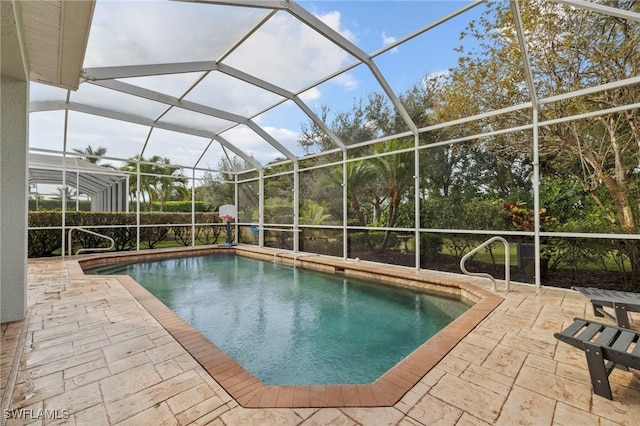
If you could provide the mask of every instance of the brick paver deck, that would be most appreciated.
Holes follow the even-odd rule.
[[[25,416],[29,418],[7,420],[6,424],[149,425],[171,424],[260,425],[397,425],[529,424],[540,425],[591,425],[637,424],[640,413],[640,376],[635,372],[614,371],[610,377],[614,401],[593,395],[583,352],[554,340],[553,332],[563,329],[576,316],[594,318],[586,299],[577,293],[544,287],[538,295],[532,286],[513,285],[511,293],[498,292],[505,299],[394,404],[386,407],[348,407],[343,401],[358,389],[341,388],[342,403],[336,403],[337,395],[331,386],[323,395],[296,393],[292,387],[282,387],[276,391],[264,389],[259,399],[285,405],[291,401],[318,398],[332,408],[244,408],[228,393],[185,348],[190,343],[192,352],[207,344],[186,328],[180,344],[166,328],[180,327],[179,317],[163,325],[148,311],[154,309],[135,298],[126,277],[85,276],[76,260],[47,259],[28,261],[28,315],[24,321],[2,325],[1,355],[2,415]],[[434,277],[440,276],[489,289],[489,284],[466,277],[435,273]],[[639,329],[640,318],[634,313],[632,328]],[[373,273],[382,266],[372,264],[367,266]],[[377,398],[363,393],[359,398]]]

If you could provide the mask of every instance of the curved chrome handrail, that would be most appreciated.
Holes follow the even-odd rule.
[[[72,254],[72,231],[76,230],[91,234],[108,240],[112,243],[108,248],[101,247],[95,248],[82,248],[76,251],[75,256],[82,252],[86,252],[109,251],[115,247],[115,243],[114,239],[108,236],[92,231],[85,229],[81,227],[70,227],[68,233],[68,240],[69,248],[68,253],[70,257]]]
[[[487,273],[475,273],[467,271],[465,264],[466,260],[476,254],[481,249],[495,241],[501,241],[505,247],[505,276],[506,292],[510,291],[510,250],[508,241],[502,237],[498,236],[494,236],[478,246],[463,257],[460,262],[460,267],[463,273],[467,275],[489,278],[492,282],[493,287],[493,291],[497,291],[496,281],[494,277]]]

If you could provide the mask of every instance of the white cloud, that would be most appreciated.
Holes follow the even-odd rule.
[[[357,37],[353,32],[346,28],[342,27],[342,23],[341,21],[342,17],[340,11],[334,11],[323,14],[317,15],[318,18],[332,29],[337,32],[348,40],[353,43],[357,43]]]
[[[148,159],[154,156],[157,156],[162,158],[169,157],[172,163],[184,166],[193,166],[204,150],[209,143],[208,139],[199,137],[156,128],[151,134],[146,145],[144,157]]]
[[[177,2],[101,2],[97,2],[85,63],[86,67],[214,60],[233,46],[267,12],[261,9],[239,8]],[[223,62],[292,91],[297,91],[327,75],[340,69],[354,60],[350,55],[287,13],[282,11],[274,16]],[[222,78],[211,73],[186,99],[207,105],[216,104],[219,108],[243,115],[251,115],[278,100],[272,94],[238,81],[232,82],[230,77]],[[131,80],[135,84],[162,92],[168,91],[174,96],[181,96],[188,87],[188,80],[195,81],[196,75],[184,75]],[[316,15],[320,20],[352,42],[356,41],[355,34],[343,26],[341,12],[333,11]],[[332,82],[351,91],[359,83],[349,76],[341,76]],[[309,91],[306,96],[322,96],[321,91]]]
[[[357,89],[359,87],[360,83],[352,74],[348,73],[344,73],[331,80],[333,83],[343,87],[345,90],[350,91]]]
[[[299,96],[302,101],[306,103],[317,100],[318,99],[322,96],[321,91],[317,88],[319,87],[314,87],[304,92]]]
[[[239,149],[246,154],[251,156],[262,164],[265,164],[277,158],[283,158],[284,156],[277,150],[261,137],[246,126],[239,126],[224,133],[222,136]],[[267,132],[271,135],[273,133]]]
[[[224,74],[220,72],[211,72],[203,81],[184,98],[187,100],[244,116],[251,116],[282,99],[280,96],[259,88],[236,78]]]
[[[217,60],[269,12],[262,9],[221,6],[185,2],[97,1],[84,67],[101,67]],[[353,62],[354,58],[342,49],[287,13],[282,11],[277,13],[223,62],[291,91],[298,91]],[[280,100],[279,96],[214,70],[208,74],[184,99],[244,116],[251,116]],[[109,156],[127,158],[139,153],[150,128],[82,114],[74,114],[68,147],[107,146]],[[72,96],[72,100],[157,120],[167,106],[84,84]],[[178,137],[158,138],[163,133],[155,130],[145,156],[154,154],[170,157],[174,163],[191,164],[198,158],[200,141],[192,146]],[[266,163],[283,155],[245,126],[239,126],[223,135],[241,150]],[[203,73],[125,79],[129,83],[181,98]],[[161,120],[211,130],[218,130],[218,120],[189,115],[185,110],[175,110]],[[287,128],[287,124],[279,122],[277,126],[264,125],[267,132],[293,153],[300,154],[297,144],[298,132]],[[333,11],[316,15],[320,20],[350,41],[356,43],[356,35],[344,26],[341,13]],[[354,90],[360,83],[352,74],[346,73],[331,80],[330,85],[346,90]],[[300,96],[306,102],[316,101],[330,103],[322,97],[333,91],[315,87]],[[43,119],[43,134],[49,134]],[[298,127],[300,122],[294,121],[290,128]]]
[[[442,70],[431,72],[425,76],[425,79],[437,79],[448,76],[450,72],[447,68],[446,70]]]
[[[298,146],[297,139],[300,133],[289,129],[284,128],[270,127],[263,128],[272,136],[282,145],[290,151],[296,155],[300,155],[302,153],[302,149]]]
[[[387,35],[383,30],[382,35],[382,40],[383,46],[387,46],[397,41],[396,37]],[[397,47],[392,49],[391,50],[392,53],[397,53],[398,51]]]
[[[254,34],[236,51],[229,56],[228,64],[291,91],[298,91],[328,75],[339,70],[354,60],[348,53],[331,42],[290,15],[280,12],[270,19],[268,23]],[[337,11],[318,17],[347,38],[354,38],[353,34],[341,28],[340,15]]]
[[[74,148],[83,149],[90,145],[94,148],[104,147],[108,150],[106,156],[126,159],[140,153],[148,134],[148,127],[122,121],[114,120],[93,115],[69,111],[67,147],[70,150]]]
[[[97,1],[85,60],[85,67],[159,63],[215,60],[263,16],[267,13],[265,10],[219,6],[181,2]]]

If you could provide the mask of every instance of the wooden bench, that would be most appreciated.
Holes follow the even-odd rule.
[[[628,312],[640,312],[640,294],[636,293],[613,290],[608,290],[589,287],[572,287],[572,289],[579,292],[589,299],[593,307],[594,315],[601,317],[607,317],[615,321],[619,327],[630,328],[629,316]],[[605,306],[614,309],[615,316],[604,310]]]
[[[613,399],[608,377],[615,366],[627,371],[629,368],[640,369],[640,333],[621,327],[594,322],[580,318],[574,318],[574,322],[562,332],[553,333],[555,338],[584,351],[585,353],[594,393],[611,400]]]

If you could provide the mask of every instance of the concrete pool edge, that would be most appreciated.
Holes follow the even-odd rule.
[[[376,407],[393,406],[411,389],[450,351],[494,309],[502,302],[503,298],[471,284],[456,281],[454,277],[440,276],[433,278],[427,273],[386,265],[377,265],[366,262],[345,261],[341,259],[259,248],[251,246],[208,247],[183,250],[157,250],[141,252],[95,255],[79,260],[73,274],[84,275],[82,267],[94,267],[133,258],[137,261],[155,260],[178,256],[191,256],[225,252],[270,260],[280,256],[303,267],[339,272],[358,277],[381,277],[389,282],[410,288],[433,290],[457,295],[475,302],[467,311],[389,370],[371,384],[359,385],[271,386],[265,385],[161,302],[129,276],[114,276],[138,301],[240,405],[246,408],[309,408],[332,407]]]

